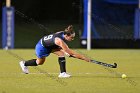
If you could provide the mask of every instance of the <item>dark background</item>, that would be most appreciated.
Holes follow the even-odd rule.
[[[80,42],[83,31],[84,24],[83,23],[84,17],[83,4],[83,0],[16,0],[12,0],[12,4],[15,8],[15,48],[34,48],[34,47],[41,37],[45,36],[44,35],[63,30],[69,25],[72,24],[74,27],[76,33],[76,37],[74,41],[69,44],[70,47],[76,48],[80,48],[82,47]],[[136,42],[133,37],[134,35],[134,27],[135,9],[139,6],[136,4],[119,4],[106,2],[106,0],[93,0],[92,3],[93,3],[92,8],[92,23],[93,21],[92,28],[94,25],[97,32],[100,36],[99,40],[95,40],[93,44],[93,46],[97,48],[97,47],[104,48],[106,47],[111,48],[113,44],[114,45],[117,47],[114,43],[116,39],[120,48],[124,45],[125,47],[129,47],[127,42],[129,38],[133,42],[129,44],[130,45],[134,45],[132,44]],[[1,21],[2,15],[2,6],[5,6],[5,0],[0,0],[0,10],[1,8],[0,16],[0,20]],[[107,41],[110,41],[107,39],[111,39],[111,43]],[[122,43],[123,40],[127,40],[125,42]],[[1,29],[1,23],[2,22],[0,22],[0,29]],[[1,37],[1,30],[0,31],[0,39]],[[1,39],[0,42],[0,48],[2,43],[1,44]],[[95,38],[96,39],[94,35],[93,38]],[[134,46],[135,47],[138,45]]]
[[[52,20],[69,20],[77,22],[79,18],[79,9],[81,8],[80,5],[82,2],[82,0],[18,0],[14,1],[16,0],[11,0],[12,2],[12,6],[14,6],[16,10],[20,11],[30,17],[32,17],[39,21]],[[5,5],[5,0],[1,0],[0,5],[0,6]]]
[[[41,37],[47,34],[48,34],[59,31],[60,30],[64,30],[67,26],[71,24],[73,25],[77,35],[75,41],[69,46],[80,47],[79,36],[79,34],[82,28],[81,27],[83,21],[82,14],[82,0],[16,0],[12,0],[12,4],[11,5],[15,7],[15,48],[34,48],[35,44],[38,42]],[[2,11],[2,5],[3,6],[5,6],[5,0],[1,0],[0,3],[0,7]],[[2,12],[1,10],[0,19],[1,21]],[[77,45],[74,45],[75,42],[77,42]],[[1,39],[0,41],[0,48],[1,46]],[[1,37],[1,31],[0,33],[0,39]],[[0,26],[1,28],[1,25]],[[0,23],[1,24],[1,22]]]
[[[44,21],[49,20],[47,21],[54,20],[65,20],[78,22],[79,18],[79,10],[80,0],[48,0],[50,1],[46,0],[38,0],[40,1],[36,0],[19,0],[15,2],[13,2],[13,4],[15,7],[17,9],[23,12],[27,15],[34,18],[39,21]]]

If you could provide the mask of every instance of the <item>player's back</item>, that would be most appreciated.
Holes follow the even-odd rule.
[[[54,49],[55,48],[57,48],[60,47],[55,44],[55,38],[57,37],[63,40],[64,40],[64,32],[62,31],[58,32],[53,34],[47,35],[42,38],[41,37],[41,42],[44,47]]]

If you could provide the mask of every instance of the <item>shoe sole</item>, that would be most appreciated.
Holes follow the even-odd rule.
[[[60,78],[70,78],[72,76],[65,77],[57,76]]]

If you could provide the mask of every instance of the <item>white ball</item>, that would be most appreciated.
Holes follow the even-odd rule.
[[[121,74],[123,75],[121,76],[123,79],[127,77],[125,74]]]

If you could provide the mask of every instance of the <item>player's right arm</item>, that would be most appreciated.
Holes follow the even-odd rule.
[[[55,39],[55,44],[61,47],[63,51],[69,54],[70,55],[72,55],[73,54],[67,45],[64,41],[57,37]]]
[[[78,53],[70,49],[69,48],[65,42],[59,38],[56,37],[55,40],[55,44],[61,47],[63,51],[67,53],[72,57],[76,58],[87,61],[88,63],[90,60],[90,59],[86,57],[85,56]]]

